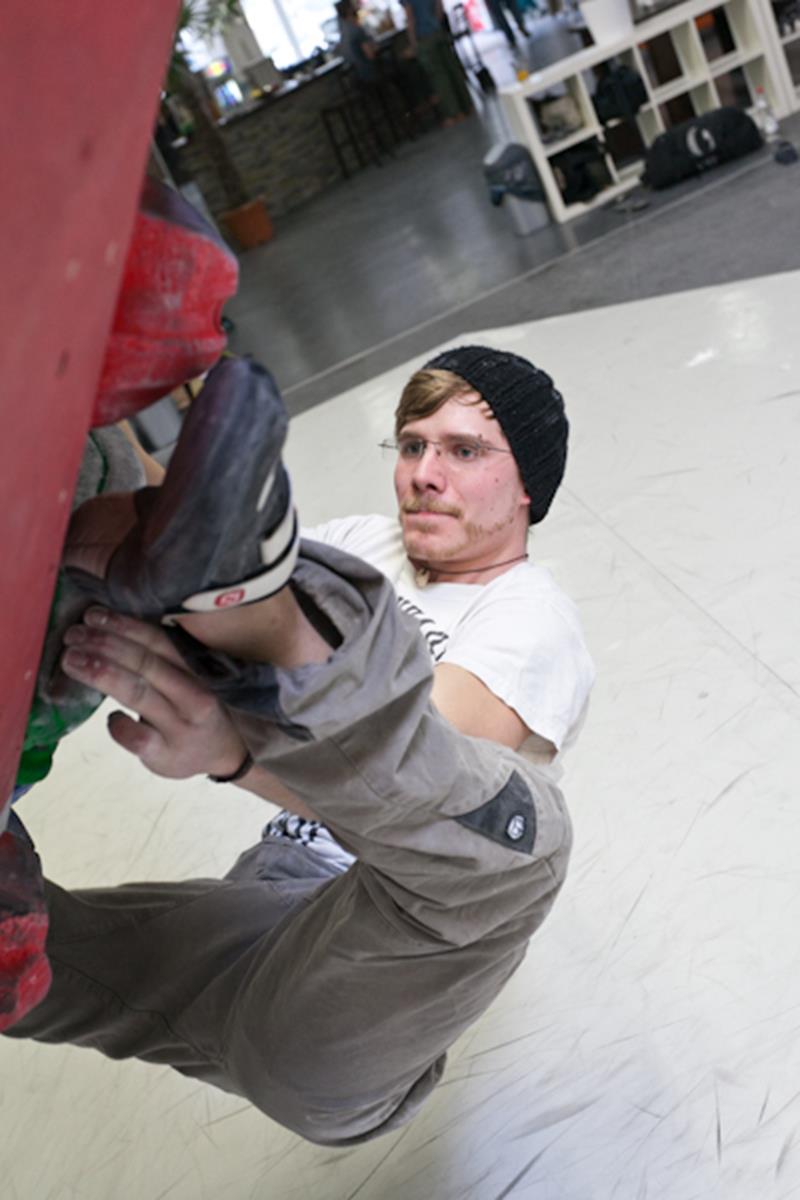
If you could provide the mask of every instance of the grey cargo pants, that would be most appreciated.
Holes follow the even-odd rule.
[[[93,1047],[114,1058],[134,1056],[175,1069],[245,1097],[269,1116],[313,1142],[342,1146],[366,1140],[410,1120],[442,1074],[447,1047],[485,1010],[523,958],[529,937],[545,917],[565,876],[571,829],[559,790],[509,749],[460,734],[430,706],[431,663],[414,620],[399,612],[389,582],[365,564],[330,548],[305,541],[293,584],[335,624],[343,639],[326,664],[287,671],[199,652],[192,663],[230,709],[254,756],[296,792],[359,859],[345,874],[332,879],[312,851],[293,843],[266,840],[243,855],[226,878],[67,891],[50,885],[52,990],[42,1004],[10,1031],[10,1035]]]

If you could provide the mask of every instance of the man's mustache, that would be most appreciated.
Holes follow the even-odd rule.
[[[412,498],[404,501],[401,505],[401,512],[408,514],[431,513],[459,517],[462,515],[460,510],[449,505],[441,504],[434,500],[419,498]]]

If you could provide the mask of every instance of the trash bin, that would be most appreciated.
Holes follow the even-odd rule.
[[[517,143],[496,144],[483,159],[484,173],[489,187],[490,201],[497,206],[504,205],[508,210],[516,232],[523,237],[547,225],[550,217],[539,175],[527,148]]]

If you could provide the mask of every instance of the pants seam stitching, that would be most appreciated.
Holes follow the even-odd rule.
[[[188,1047],[204,1061],[213,1063],[218,1066],[223,1066],[223,1059],[210,1055],[185,1036],[177,1031],[162,1012],[146,1008],[137,1008],[123,999],[114,988],[53,955],[49,955],[51,961],[58,964],[60,970],[90,984],[113,998],[121,1008],[127,1012],[156,1019],[176,1040]],[[124,1056],[138,1058],[136,1054]],[[171,1066],[166,1061],[163,1065]]]

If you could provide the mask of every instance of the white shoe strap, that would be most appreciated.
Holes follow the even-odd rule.
[[[260,553],[266,569],[244,581],[192,594],[183,600],[181,608],[162,617],[162,624],[174,624],[178,616],[196,612],[216,612],[226,608],[237,607],[264,599],[277,592],[289,582],[297,560],[299,549],[299,535],[295,511],[290,505],[284,518],[270,536],[261,542]]]

